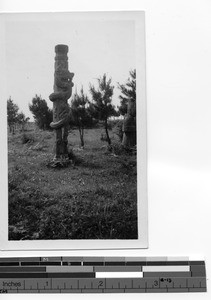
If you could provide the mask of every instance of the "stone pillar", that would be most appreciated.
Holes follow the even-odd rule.
[[[59,163],[62,165],[68,161],[68,150],[67,146],[68,142],[68,130],[70,118],[70,109],[67,100],[71,97],[72,93],[72,89],[73,85],[72,80],[74,73],[70,73],[68,69],[68,59],[67,55],[68,51],[68,45],[57,45],[55,48],[56,57],[55,55],[55,62],[54,69],[55,67],[54,80],[54,92],[48,97],[53,103],[53,122],[49,125],[55,130],[56,134],[56,142],[54,162]]]
[[[130,148],[135,146],[136,144],[136,104],[134,100],[129,100],[128,102],[127,113],[123,123],[123,136],[122,145],[127,148]]]

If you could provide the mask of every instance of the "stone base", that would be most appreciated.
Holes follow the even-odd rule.
[[[73,163],[71,159],[66,155],[65,156],[63,155],[62,157],[62,155],[59,157],[54,157],[54,158],[49,164],[48,162],[48,167],[55,168],[63,168],[67,167]]]

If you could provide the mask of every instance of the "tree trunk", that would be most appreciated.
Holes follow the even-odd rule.
[[[105,129],[107,140],[109,145],[111,145],[111,141],[108,133],[107,118],[105,121]]]
[[[81,142],[81,148],[85,147],[84,146],[84,137],[83,139],[84,135],[84,131],[83,127],[81,127],[83,128],[79,127],[80,138]]]

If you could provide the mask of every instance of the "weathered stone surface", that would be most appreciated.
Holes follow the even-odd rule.
[[[127,113],[123,123],[123,139],[122,143],[124,147],[129,147],[127,148],[134,147],[136,144],[136,105],[135,101],[131,100],[129,100],[127,109]]]
[[[67,57],[68,49],[68,45],[57,45],[55,48],[56,57],[55,55],[55,63],[54,68],[55,66],[54,81],[54,92],[48,97],[53,103],[53,122],[49,125],[56,130],[56,152],[55,159],[60,160],[68,159],[68,151],[67,147],[68,141],[68,125],[70,118],[70,109],[67,100],[71,97],[73,84],[72,80],[74,75],[74,73],[69,72],[68,67],[68,55]]]

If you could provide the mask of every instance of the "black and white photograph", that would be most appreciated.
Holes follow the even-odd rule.
[[[28,13],[0,14],[2,48],[0,57],[3,62],[4,81],[1,83],[4,97],[1,101],[5,108],[1,112],[1,130],[5,145],[4,150],[5,190],[1,215],[1,224],[3,237],[0,249],[52,249],[147,248],[147,186],[146,163],[146,104],[145,81],[145,36],[144,13],[140,11],[128,12],[40,13]]]

